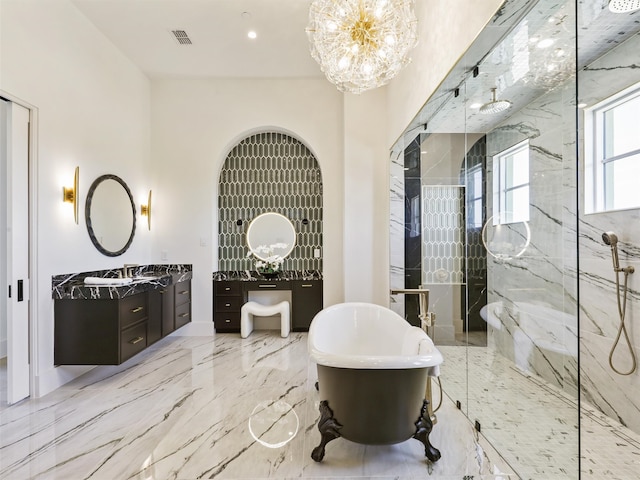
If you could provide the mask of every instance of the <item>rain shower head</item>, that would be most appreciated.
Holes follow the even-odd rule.
[[[602,235],[602,239],[605,244],[614,247],[617,245],[618,241],[617,235],[615,233],[611,232],[604,232]]]
[[[512,103],[507,100],[496,100],[496,88],[492,88],[492,99],[490,102],[486,103],[479,108],[479,112],[482,114],[493,114],[501,112],[511,107]]]
[[[632,12],[636,10],[640,9],[640,0],[610,0],[609,5],[609,10],[614,13],[625,13]]]

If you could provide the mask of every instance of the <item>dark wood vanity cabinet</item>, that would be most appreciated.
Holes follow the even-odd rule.
[[[146,348],[148,344],[148,296],[146,292],[121,299],[61,299],[55,301],[54,363],[72,365],[110,365],[119,364]]]
[[[221,333],[240,332],[240,311],[243,303],[243,295],[242,286],[240,281],[214,281],[214,297],[213,306],[215,330]]]
[[[291,307],[292,331],[308,331],[310,324],[314,317],[323,307],[323,284],[321,280],[312,280],[308,281],[300,280],[291,280],[292,288],[292,303]]]
[[[191,321],[191,280],[186,280],[173,285],[156,288],[119,299],[56,299],[54,303],[55,326],[54,341],[54,364],[59,365],[116,365],[125,361],[167,335]]]
[[[240,321],[241,307],[248,299],[250,291],[285,290],[291,290],[291,329],[295,331],[307,331],[314,316],[322,309],[323,303],[322,280],[284,280],[247,281],[243,280],[214,280],[214,289],[213,306],[215,331],[219,333],[240,333]]]
[[[174,285],[170,285],[165,287],[154,289],[149,291],[149,306],[150,310],[149,331],[149,345],[169,334],[175,330],[175,316]]]
[[[175,311],[174,322],[175,330],[185,325],[191,321],[191,280],[180,282],[174,285],[174,299]]]

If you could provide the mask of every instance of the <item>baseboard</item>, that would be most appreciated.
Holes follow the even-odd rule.
[[[213,322],[209,321],[207,322],[191,322],[171,334],[173,336],[214,336],[214,326]]]
[[[32,392],[32,397],[39,398],[53,391],[78,377],[95,368],[95,366],[86,366],[63,366],[55,367],[35,377],[35,392]]]

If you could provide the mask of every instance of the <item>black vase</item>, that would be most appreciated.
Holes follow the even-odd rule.
[[[277,271],[260,271],[259,269],[258,273],[265,278],[270,279],[276,278],[279,274],[279,272]]]

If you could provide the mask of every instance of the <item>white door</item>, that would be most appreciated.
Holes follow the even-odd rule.
[[[1,294],[5,296],[3,316],[6,320],[7,350],[7,403],[11,404],[29,396],[30,375],[29,366],[29,205],[28,178],[29,154],[29,111],[20,105],[0,99],[0,109],[2,140],[0,147],[0,156],[3,164],[2,187],[2,230],[3,240],[2,263],[5,289]]]

